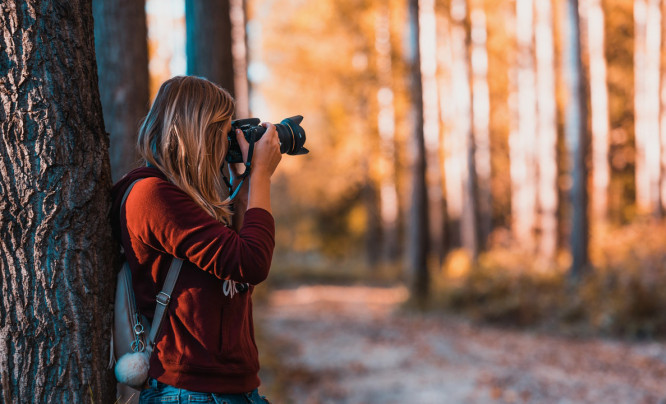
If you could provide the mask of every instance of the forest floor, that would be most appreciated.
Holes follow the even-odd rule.
[[[419,314],[403,309],[407,293],[403,287],[336,286],[311,285],[271,290],[264,303],[256,311],[260,333],[259,342],[262,358],[263,394],[278,403],[549,403],[666,403],[666,342],[631,342],[590,338],[578,339],[473,324],[466,320],[442,313]]]

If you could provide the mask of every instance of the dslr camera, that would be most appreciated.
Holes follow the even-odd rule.
[[[280,150],[281,154],[298,155],[306,154],[310,151],[303,146],[306,140],[305,130],[299,125],[303,121],[303,116],[297,115],[283,120],[278,124],[273,124],[276,128],[280,144]],[[259,140],[266,131],[266,128],[260,125],[260,119],[256,118],[233,120],[228,137],[229,146],[225,160],[229,163],[243,163],[243,159],[239,143],[236,138],[235,130],[240,129],[248,143],[253,143]]]

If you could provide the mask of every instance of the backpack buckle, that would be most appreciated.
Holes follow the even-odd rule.
[[[170,295],[162,291],[156,296],[156,302],[166,307],[169,303],[171,298]]]

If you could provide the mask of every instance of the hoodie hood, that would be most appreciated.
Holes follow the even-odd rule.
[[[111,220],[114,236],[119,242],[120,238],[120,213],[122,200],[125,193],[128,188],[134,181],[145,178],[153,177],[157,177],[168,181],[167,177],[159,170],[153,167],[143,167],[132,170],[128,173],[114,185],[111,192],[112,196],[112,203]]]

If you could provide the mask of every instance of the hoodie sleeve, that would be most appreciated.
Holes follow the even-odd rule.
[[[270,268],[275,242],[275,228],[273,216],[265,210],[258,208],[250,209],[246,212],[241,230],[238,234],[213,218],[180,189],[169,182],[158,178],[148,178],[137,183],[127,199],[125,205],[127,228],[131,239],[135,239],[152,248],[191,262],[203,270],[223,280],[229,279],[255,285],[266,279]]]

